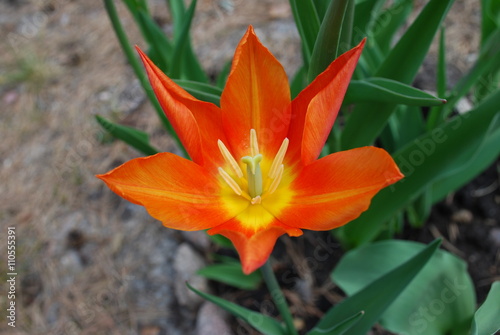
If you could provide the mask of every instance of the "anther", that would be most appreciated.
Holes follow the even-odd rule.
[[[288,138],[285,138],[282,143],[282,144],[275,157],[272,164],[268,174],[268,178],[275,179],[278,173],[281,165],[285,156],[288,146],[289,142]]]
[[[218,140],[218,146],[221,153],[226,162],[230,165],[233,171],[238,177],[238,178],[242,178],[243,177],[243,173],[240,167],[236,161],[227,148],[221,140]]]
[[[251,129],[250,132],[250,142],[251,156],[253,157],[259,154],[259,149],[258,145],[257,136],[255,129]]]
[[[241,196],[242,195],[242,191],[240,187],[231,177],[231,176],[220,167],[219,166],[218,170],[220,174],[224,180],[231,188],[236,194]]]
[[[281,181],[283,174],[284,170],[284,166],[282,163],[277,170],[277,174],[275,178],[273,180],[267,192],[269,194],[271,194],[275,192],[279,185]]]

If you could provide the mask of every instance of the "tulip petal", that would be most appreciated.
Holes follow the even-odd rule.
[[[249,274],[259,268],[266,262],[270,255],[278,238],[287,232],[290,236],[298,236],[302,235],[302,230],[284,226],[277,220],[266,229],[255,231],[242,229],[239,219],[235,218],[223,224],[208,231],[209,235],[220,234],[230,239],[238,252],[244,273]]]
[[[305,167],[294,181],[291,187],[296,195],[291,199],[289,207],[276,214],[276,218],[290,226],[304,229],[317,230],[330,230],[343,225],[356,218],[369,207],[372,197],[383,188],[400,180],[403,176],[390,155],[382,149],[371,147],[363,147],[329,155]]]
[[[297,160],[301,159],[303,165],[308,165],[317,159],[326,141],[342,103],[346,91],[364,45],[365,39],[358,46],[343,54],[333,61],[326,70],[322,73],[292,101],[291,108],[291,121],[288,136],[290,140],[291,148],[289,152],[289,157],[293,160]]]
[[[221,110],[213,104],[196,99],[166,76],[139,48],[137,48],[146,69],[152,87],[166,115],[190,156],[193,161],[200,165],[208,167],[219,166],[223,159],[219,152],[217,144],[218,139],[226,141],[222,127]]]
[[[166,227],[189,231],[207,229],[226,221],[232,218],[231,214],[224,211],[221,202],[219,181],[205,169],[193,162],[170,153],[160,153],[153,156],[134,159],[105,174],[96,176],[105,182],[111,190],[120,196],[133,203],[144,206],[153,217],[163,222]]]
[[[248,155],[249,133],[252,128],[256,130],[260,148],[265,150],[264,155],[268,153],[274,155],[279,148],[283,140],[286,136],[290,119],[290,111],[288,107],[291,100],[287,76],[282,66],[270,52],[260,43],[251,25],[236,49],[231,70],[224,90],[221,97],[222,120],[225,133],[230,140],[229,146],[234,154],[239,157]]]

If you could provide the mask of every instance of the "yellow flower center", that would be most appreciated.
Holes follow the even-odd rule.
[[[256,130],[250,129],[250,155],[242,157],[241,161],[246,167],[246,175],[238,163],[221,140],[217,141],[220,151],[231,171],[236,178],[231,177],[231,175],[221,167],[218,168],[219,173],[227,185],[238,195],[250,201],[252,205],[260,204],[264,198],[274,193],[280,184],[283,176],[284,167],[283,162],[289,143],[288,137],[284,139],[268,171],[266,179],[264,179],[261,164],[264,160],[263,156],[259,151]]]

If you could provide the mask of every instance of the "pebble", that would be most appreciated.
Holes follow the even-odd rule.
[[[199,310],[197,317],[195,333],[197,335],[230,335],[232,334],[229,326],[226,320],[226,316],[222,309],[214,304],[210,302],[206,301],[202,305]]]
[[[175,272],[174,283],[175,293],[177,300],[180,305],[192,309],[196,309],[205,300],[187,288],[186,283],[187,281],[192,286],[197,289],[204,292],[208,292],[209,290],[208,282],[206,278],[196,275],[196,272],[205,266],[205,260],[187,243],[182,243],[177,250],[174,261],[174,268]]]
[[[471,223],[473,219],[473,215],[472,212],[466,209],[461,209],[452,214],[452,221],[459,223]]]
[[[490,238],[492,241],[495,246],[500,247],[500,228],[492,228],[490,232]]]
[[[210,244],[210,240],[206,232],[204,231],[181,231],[182,238],[188,242],[189,242],[195,247],[199,250],[206,250],[209,248]]]

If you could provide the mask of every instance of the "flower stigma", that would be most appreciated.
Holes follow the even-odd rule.
[[[249,200],[252,205],[260,204],[265,196],[274,193],[279,186],[283,176],[284,170],[283,162],[289,143],[288,137],[284,139],[268,171],[266,180],[264,180],[261,164],[265,158],[259,151],[256,129],[250,129],[250,155],[242,157],[240,161],[246,166],[246,176],[237,161],[230,152],[222,141],[218,139],[218,147],[225,161],[229,166],[233,175],[238,178],[233,177],[221,167],[218,168],[219,173],[224,181],[237,195]]]

